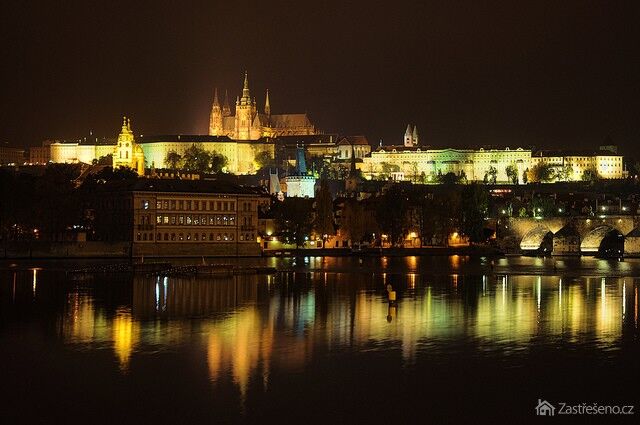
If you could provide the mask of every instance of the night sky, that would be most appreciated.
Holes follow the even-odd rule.
[[[400,143],[407,123],[418,124],[422,143],[436,147],[493,145],[551,148],[595,148],[609,136],[627,154],[640,155],[640,64],[639,2],[600,1],[483,1],[287,2],[269,1],[257,2],[225,0],[200,2],[168,1],[143,2],[150,7],[132,2],[106,1],[53,2],[19,1],[2,2],[0,14],[2,50],[2,105],[0,113],[0,142],[12,145],[37,145],[45,138],[75,138],[89,133],[112,137],[118,134],[122,114],[130,116],[136,134],[206,134],[213,88],[228,89],[233,100],[240,92],[244,71],[248,70],[252,92],[262,110],[265,88],[269,88],[273,113],[308,112],[318,129],[345,134],[365,134],[371,142]]]

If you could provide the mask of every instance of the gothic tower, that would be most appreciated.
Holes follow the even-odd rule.
[[[218,98],[218,92],[216,87],[214,94],[214,98],[210,117],[209,130],[209,135],[216,136],[223,135],[223,113]]]
[[[223,117],[227,117],[231,115],[231,110],[229,105],[228,94],[227,90],[225,90],[224,105],[223,103],[222,112]]]
[[[408,147],[412,147],[414,145],[413,134],[412,129],[410,124],[408,124],[404,137],[404,146]]]
[[[235,139],[240,140],[249,140],[251,135],[251,128],[252,126],[255,108],[255,101],[251,100],[248,79],[248,75],[245,71],[245,76],[242,95],[236,102],[235,129]]]
[[[267,88],[266,93],[266,98],[265,103],[264,112],[269,118],[271,114],[269,95],[269,92]]]
[[[417,125],[415,125],[413,129],[413,146],[418,146],[419,144],[419,138],[418,134]]]

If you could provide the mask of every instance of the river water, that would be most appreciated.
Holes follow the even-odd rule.
[[[293,258],[234,260],[237,265],[270,265],[282,270],[272,275],[237,276],[228,278],[134,276],[126,273],[79,275],[66,273],[78,264],[54,262],[5,262],[0,267],[0,384],[4,388],[0,403],[6,423],[415,423],[539,422],[534,410],[539,398],[554,402],[640,405],[638,386],[640,375],[639,291],[640,260],[610,261],[591,259],[482,258],[448,257]],[[387,284],[397,292],[397,304],[388,303]]]

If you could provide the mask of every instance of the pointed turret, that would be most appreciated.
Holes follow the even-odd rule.
[[[267,116],[270,116],[271,114],[270,104],[269,95],[269,91],[267,88],[266,92],[266,96],[264,112]]]
[[[223,113],[221,109],[218,97],[218,92],[216,87],[214,93],[214,98],[213,102],[210,116],[209,131],[209,135],[216,136],[220,136],[223,132],[223,124],[222,116],[223,118]]]
[[[245,71],[245,75],[242,94],[242,98],[241,100],[247,104],[250,104],[251,102],[250,92],[249,88],[248,77],[248,73],[249,72]]]
[[[214,107],[217,106],[219,107],[220,105],[218,97],[218,93],[217,86],[214,90],[214,96],[213,105]]]
[[[405,132],[404,139],[404,145],[408,147],[414,146],[413,145],[413,135],[412,128],[410,124],[408,124]]]
[[[351,161],[350,174],[353,175],[356,173],[356,158],[355,149],[353,145],[351,145]]]
[[[416,146],[419,144],[419,138],[418,133],[417,126],[414,126],[413,131],[413,136],[412,134],[413,140],[413,145]]]
[[[228,96],[228,92],[229,91],[225,90],[224,105],[223,103],[222,111],[222,115],[226,117],[231,115],[231,113]]]

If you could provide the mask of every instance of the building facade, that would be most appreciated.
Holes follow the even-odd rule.
[[[211,181],[140,179],[133,186],[106,193],[104,189],[96,197],[95,213],[99,239],[110,240],[126,240],[132,242],[132,255],[136,257],[226,256],[251,256],[261,254],[258,239],[258,209],[269,201],[269,197],[256,189],[242,187],[224,182]]]

